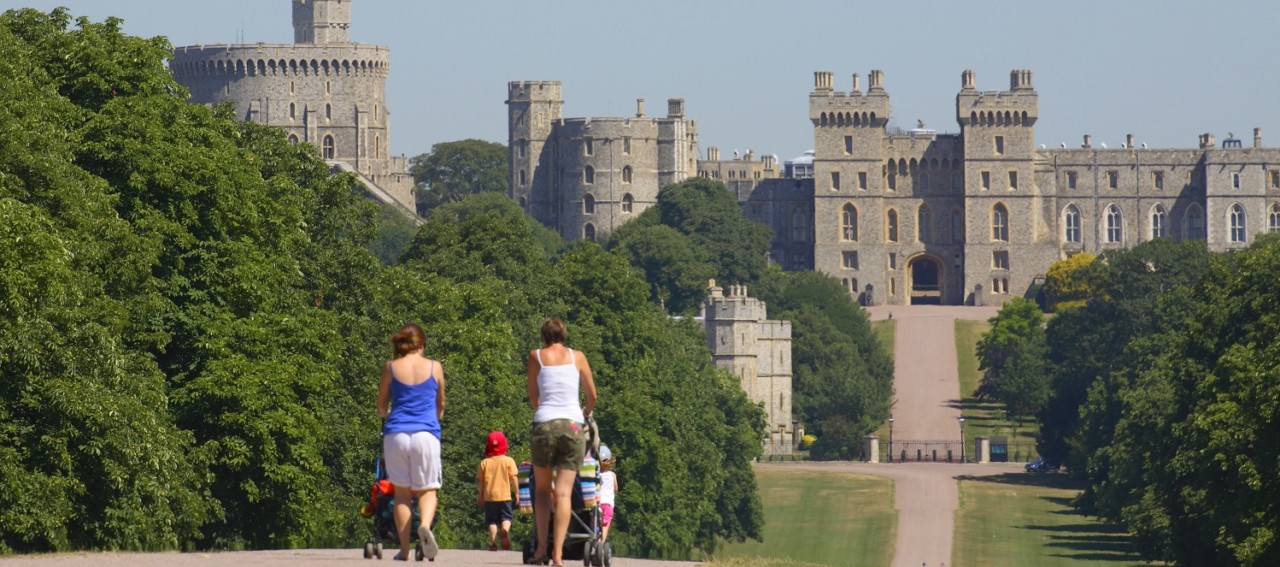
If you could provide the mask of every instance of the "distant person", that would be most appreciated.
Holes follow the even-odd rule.
[[[532,563],[545,563],[549,559],[553,565],[563,565],[562,554],[571,514],[571,494],[585,454],[585,417],[591,414],[598,399],[587,356],[564,346],[568,329],[561,320],[553,317],[545,321],[541,327],[541,337],[544,348],[530,351],[527,362],[527,391],[534,414],[530,440],[535,488],[535,527],[538,537]],[[554,472],[554,503],[555,513],[550,554],[546,548],[552,502],[553,468]],[[585,394],[585,405],[580,405],[581,394]]]
[[[384,456],[387,477],[394,487],[394,520],[401,549],[395,560],[408,561],[412,512],[408,504],[413,496],[417,497],[419,512],[418,536],[426,558],[434,560],[439,550],[431,529],[438,502],[438,491],[442,483],[440,427],[445,405],[445,378],[440,362],[423,357],[425,334],[417,324],[407,324],[389,338],[394,350],[394,358],[386,363],[382,370],[377,405],[378,412],[385,420],[383,428]]]
[[[508,445],[505,435],[500,430],[488,433],[485,452],[486,458],[481,461],[477,475],[478,489],[477,506],[483,509],[489,535],[489,551],[497,551],[500,539],[502,549],[510,550],[510,537],[509,532],[512,521],[512,510],[513,494],[518,495],[519,486],[518,471],[515,461],[507,455]]]
[[[607,445],[601,445],[599,449],[601,486],[599,496],[601,511],[602,530],[600,538],[601,542],[606,541],[615,513],[615,501],[618,490],[618,482],[616,474],[613,470],[615,465],[615,458],[610,449]]]

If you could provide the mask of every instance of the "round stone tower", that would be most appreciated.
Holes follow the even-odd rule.
[[[391,56],[387,47],[349,42],[352,0],[292,0],[295,44],[196,45],[176,48],[171,66],[175,79],[191,91],[191,102],[207,104],[234,102],[238,118],[284,129],[293,143],[313,143],[335,168],[359,172],[376,197],[414,211],[413,182],[407,171],[407,158],[390,156],[390,114],[386,106],[385,87]]]

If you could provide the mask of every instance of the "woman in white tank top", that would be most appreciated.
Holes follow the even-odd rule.
[[[564,346],[567,331],[563,322],[556,317],[543,322],[541,332],[544,348],[530,351],[527,366],[527,386],[529,399],[534,412],[530,441],[535,487],[534,509],[537,540],[533,563],[545,563],[549,560],[555,565],[562,565],[562,550],[570,519],[572,489],[585,452],[584,417],[591,415],[596,403],[596,392],[590,367],[586,355]],[[546,534],[552,505],[555,509],[552,546],[548,555]],[[585,405],[580,405],[580,397],[585,393]],[[555,490],[553,504],[552,495],[553,477]]]

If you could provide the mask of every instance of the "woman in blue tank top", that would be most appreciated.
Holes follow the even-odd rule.
[[[410,548],[411,498],[417,495],[420,519],[418,534],[426,558],[434,560],[439,548],[430,527],[437,507],[437,492],[441,485],[440,425],[445,405],[445,378],[440,362],[423,357],[425,335],[417,324],[407,324],[390,338],[396,356],[383,366],[377,404],[379,415],[385,418],[383,429],[385,471],[394,488],[394,518],[401,549],[395,560],[408,560]]]

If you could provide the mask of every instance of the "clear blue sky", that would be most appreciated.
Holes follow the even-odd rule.
[[[661,0],[634,2],[591,0],[519,1],[353,0],[352,40],[391,46],[392,66],[388,86],[393,152],[414,155],[428,151],[433,143],[472,137],[506,143],[505,86],[511,80],[562,80],[566,117],[633,115],[635,98],[645,98],[649,115],[664,113],[666,98],[684,97],[687,114],[698,122],[700,147],[719,146],[727,157],[735,148],[791,158],[812,147],[812,127],[807,119],[807,96],[816,70],[835,72],[837,90],[848,90],[851,75],[882,69],[896,125],[912,128],[918,118],[942,132],[959,131],[953,113],[962,70],[974,69],[980,90],[1007,89],[1010,69],[1032,68],[1040,98],[1039,144],[1078,146],[1084,133],[1115,148],[1128,132],[1151,147],[1195,148],[1198,134],[1212,131],[1220,141],[1230,131],[1250,145],[1253,127],[1263,127],[1264,146],[1280,145],[1280,1],[1212,2],[1181,0],[964,1],[800,2]],[[95,20],[117,15],[133,35],[166,36],[175,45],[292,40],[290,0],[0,0],[0,9],[27,7],[48,10],[60,5]]]

